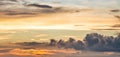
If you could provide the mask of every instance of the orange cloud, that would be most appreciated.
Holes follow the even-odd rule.
[[[12,49],[14,50],[10,51],[10,54],[19,55],[52,55],[54,53],[51,53],[45,50],[39,50],[31,49],[27,50],[21,49]]]

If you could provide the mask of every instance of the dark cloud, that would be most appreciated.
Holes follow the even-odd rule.
[[[35,56],[27,55],[22,55],[10,54],[2,54],[4,55],[0,55],[0,57],[33,57]]]
[[[119,43],[120,45],[120,35],[119,33],[116,37],[110,36],[106,36],[96,33],[90,33],[92,34],[87,34],[86,38],[85,36],[85,41],[88,49],[98,51],[119,51],[120,53],[120,48],[119,50],[120,46]]]
[[[64,6],[56,6],[56,7],[51,5],[45,4],[35,3],[27,2],[23,0],[8,0],[4,1],[5,0],[1,1],[0,2],[1,7],[0,5],[1,8],[0,11],[2,17],[6,16],[4,17],[8,16],[6,17],[10,16],[11,18],[12,16],[17,15],[22,16],[22,17],[27,15],[28,16],[45,14],[60,13],[77,13],[83,11],[91,11],[91,9],[82,9],[75,7],[75,8]],[[32,8],[35,7],[37,8]],[[14,7],[15,6],[17,7]]]
[[[18,2],[18,0],[9,0],[13,2]]]
[[[54,9],[37,9],[31,10],[33,9],[27,9],[15,10],[6,10],[0,11],[4,13],[4,15],[12,16],[17,15],[22,15],[20,16],[24,15],[22,16],[27,15],[29,15],[27,16],[32,15],[43,14],[54,13],[58,13],[59,11],[63,12],[61,11],[65,11],[60,8],[59,9],[57,8]]]
[[[120,28],[99,28],[97,29],[90,29],[93,30],[120,30]]]
[[[109,11],[113,12],[120,12],[120,10],[119,9],[116,9],[112,10]]]
[[[3,13],[3,15],[7,16],[5,15],[9,16],[13,16],[17,15],[22,16],[27,16],[25,15],[30,16],[39,15],[43,14],[47,14],[60,13],[78,13],[75,11],[83,11],[83,9],[68,9],[64,7],[60,7],[46,8],[41,8],[43,9],[40,8],[32,9],[28,7],[29,8],[22,8],[14,9],[10,9],[0,10],[1,13]]]
[[[28,4],[27,6],[37,7],[42,8],[53,8],[53,7],[48,5],[44,5],[34,4]]]
[[[118,15],[114,16],[120,20],[120,16]]]
[[[3,49],[0,49],[0,53],[7,53],[13,49],[8,48],[10,49],[1,48]]]
[[[83,41],[79,40],[75,40],[74,38],[70,38],[66,41],[65,41],[61,39],[57,41],[58,40],[52,39],[51,38],[50,43],[45,43],[41,45],[41,43],[35,42],[30,42],[18,43],[22,46],[31,46],[36,47],[35,45],[37,45],[37,48],[40,47],[44,47],[42,46],[47,47],[52,47],[50,46],[55,47],[68,49],[66,48],[72,48],[78,50],[85,50],[100,51],[115,51],[120,52],[120,48],[119,50],[120,46],[119,43],[120,45],[120,33],[117,33],[119,34],[115,37],[111,36],[107,36],[96,33],[90,33],[92,34],[87,34]]]
[[[37,42],[24,42],[22,43],[15,43],[17,44],[27,46],[32,46],[35,45],[33,46],[38,45],[42,43]]]
[[[116,24],[114,25],[110,27],[116,27],[120,28],[120,24]]]
[[[43,42],[45,43],[39,42],[25,42],[13,43],[11,44],[15,44],[15,47],[15,48],[28,49],[44,48],[56,48],[54,47],[59,48],[69,49],[72,48],[70,49],[80,50],[84,50],[99,51],[109,51],[120,52],[120,33],[119,33],[115,36],[106,36],[101,34],[95,33],[89,33],[91,34],[86,34],[85,38],[81,41],[82,40],[77,40],[73,38],[70,37],[69,39],[65,41],[61,39],[59,40],[51,39],[50,42]],[[5,50],[0,50],[0,52],[7,52],[11,49],[5,49],[7,50],[3,49]],[[10,46],[13,47],[14,47],[14,46]]]
[[[6,15],[35,15],[35,13],[34,13],[22,12],[16,13],[18,12],[12,12],[10,13],[11,12],[4,14]]]
[[[120,30],[120,24],[116,24],[112,25],[111,26],[109,25],[103,25],[100,27],[110,27],[108,28],[91,28],[91,30]],[[97,26],[95,27],[99,27],[101,26]]]
[[[114,16],[116,18],[120,20],[120,15],[119,17],[120,9],[114,9],[109,11],[112,12],[110,14]]]

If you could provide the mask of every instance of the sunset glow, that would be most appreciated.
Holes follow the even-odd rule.
[[[120,0],[0,0],[0,57],[120,57]]]

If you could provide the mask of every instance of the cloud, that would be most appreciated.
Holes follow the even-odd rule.
[[[35,42],[23,42],[19,43],[14,43],[16,44],[24,46],[34,46],[42,44],[43,43]],[[35,48],[36,48],[36,47],[35,46]]]
[[[13,9],[9,9],[9,10],[3,10],[1,11],[3,13],[3,15],[7,15],[8,16],[22,15],[23,17],[24,15],[32,16],[33,15],[34,16],[34,15],[39,15],[39,14],[50,14],[51,13],[52,14],[52,13],[67,13],[67,12],[75,12],[76,10],[73,9],[66,9],[66,8],[62,8],[62,7],[55,7],[56,8],[46,9],[44,8],[44,9],[39,9],[38,7],[37,9],[30,9],[29,7],[28,9],[24,9],[24,8],[23,9],[19,9],[19,8],[18,9],[14,9],[14,10]],[[43,7],[40,7],[43,8]],[[41,5],[42,6],[42,5]],[[43,6],[44,6],[44,5]]]
[[[4,53],[0,55],[2,57],[34,57],[36,56],[28,55],[20,55],[10,54]]]
[[[24,12],[17,12],[19,13],[15,12],[10,12],[12,13],[8,12],[10,13],[6,13],[6,15],[12,15],[10,16],[15,15],[34,15],[36,13],[32,13]]]
[[[119,19],[120,21],[120,16],[119,15],[115,15],[117,16],[113,16]]]
[[[119,17],[120,12],[119,14],[120,10],[118,9],[113,9],[115,10],[111,10],[109,11],[113,13],[111,13],[115,18],[120,19],[120,15]]]
[[[48,5],[44,5],[34,4],[29,4],[26,6],[30,6],[42,8],[51,8],[53,7]]]
[[[47,34],[39,34],[34,37],[40,38],[38,37],[45,37],[49,35]]]
[[[93,30],[120,30],[119,28],[105,28],[107,29],[102,28],[100,29],[90,29]]]
[[[116,37],[112,36],[106,36],[101,34],[95,33],[89,33],[91,34],[86,34],[85,38],[81,41],[82,40],[77,40],[73,38],[70,37],[69,39],[65,41],[61,39],[59,40],[51,39],[50,42],[45,42],[47,43],[43,42],[45,43],[33,42],[26,42],[16,43],[14,44],[22,46],[22,48],[26,48],[24,47],[27,46],[29,50],[30,49],[43,48],[51,48],[49,47],[53,48],[57,47],[55,48],[71,49],[80,50],[84,50],[99,51],[109,51],[120,52],[120,51],[119,47],[120,48],[119,44],[120,40],[120,36],[119,32],[118,35]]]
[[[14,2],[18,2],[18,0],[8,0]]]
[[[4,17],[5,15],[5,17],[8,16],[6,17],[11,16],[17,16],[15,15],[20,16],[36,16],[37,15],[48,14],[46,15],[54,13],[56,14],[57,13],[76,13],[84,11],[91,11],[91,9],[87,9],[87,8],[82,9],[78,7],[72,6],[74,7],[71,7],[66,5],[62,6],[64,5],[56,6],[48,3],[44,4],[40,2],[41,3],[29,2],[27,1],[26,3],[26,0],[24,1],[18,1],[17,3],[17,0],[7,0],[6,2],[2,1],[0,1],[0,2],[2,6],[0,6],[1,7],[0,11],[2,16]]]
[[[120,34],[118,33],[119,34],[113,37],[114,36],[106,36],[101,34],[95,33],[89,33],[88,35],[87,33],[83,41],[77,40],[73,38],[69,38],[69,39],[65,41],[61,39],[59,40],[52,39],[56,41],[56,42],[53,43],[56,45],[49,45],[50,42],[46,42],[42,43],[38,42],[25,42],[15,43],[11,43],[11,45],[7,45],[8,47],[5,46],[1,47],[0,48],[0,56],[5,57],[10,57],[8,56],[15,57],[35,57],[35,56],[39,57],[43,56],[44,57],[55,57],[59,55],[62,55],[59,57],[65,57],[63,56],[67,57],[65,56],[71,57],[69,56],[73,57],[77,56],[81,57],[83,56],[87,57],[92,56],[92,57],[96,56],[100,56],[104,57],[104,55],[110,56],[114,57],[112,56],[120,56],[118,55],[120,51],[119,47],[120,48],[119,44],[120,42]],[[83,51],[84,50],[86,51]],[[98,52],[99,51],[101,52]]]
[[[74,25],[75,27],[80,26],[87,26],[85,25]]]
[[[78,52],[78,51],[71,49],[66,49],[68,50],[64,49],[25,49],[15,48],[11,50],[6,53],[2,52],[4,53],[0,53],[0,56],[3,57],[33,57],[37,56],[38,57],[43,57],[41,56],[46,57],[56,57],[58,55],[63,54],[62,57],[70,54],[74,54]],[[68,53],[68,51],[69,51],[69,52]],[[60,57],[61,57],[61,56],[60,55]]]
[[[42,50],[30,49],[24,50],[26,49],[14,49],[10,51],[10,54],[13,54],[21,56],[22,55],[52,55],[54,53],[50,52],[52,53],[48,52],[50,50]]]
[[[104,25],[100,26],[98,24],[95,28],[91,28],[91,30],[120,30],[120,24],[118,23],[119,24],[109,25]],[[96,29],[96,27],[97,27],[97,28]]]
[[[7,53],[13,49],[10,48],[0,48],[0,53]]]
[[[110,27],[116,27],[120,28],[120,24],[116,24],[114,25]]]
[[[0,2],[0,6],[11,5],[15,4],[13,3],[1,1]]]
[[[112,10],[109,11],[113,12],[120,12],[120,10],[119,9],[116,9]]]
[[[92,34],[87,34],[84,41],[86,42],[87,46],[88,49],[96,51],[116,51],[120,52],[119,46],[120,48],[119,44],[118,46],[120,39],[119,41],[120,37],[119,35],[120,35],[119,33],[116,37],[110,36],[106,36],[96,33],[90,33]]]

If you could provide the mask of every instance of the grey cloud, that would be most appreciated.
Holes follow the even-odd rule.
[[[117,33],[119,34],[115,37],[111,36],[106,36],[101,34],[95,33],[89,33],[91,34],[87,34],[85,37],[83,41],[79,40],[75,40],[74,38],[70,38],[66,41],[65,41],[61,39],[59,40],[51,39],[49,43],[45,43],[33,42],[22,42],[18,44],[22,46],[27,46],[33,48],[38,48],[45,47],[43,48],[47,47],[49,48],[50,47],[55,47],[67,49],[72,48],[73,49],[80,50],[84,50],[99,51],[111,51],[120,52],[120,48],[119,50],[120,46],[120,33]]]
[[[90,10],[91,12],[91,9],[82,9],[75,7],[77,8],[74,8],[63,6],[54,7],[54,6],[46,4],[42,4],[38,3],[40,4],[34,3],[26,2],[23,0],[20,2],[21,1],[15,2],[18,0],[7,0],[7,2],[1,1],[0,2],[1,5],[4,5],[2,6],[0,6],[1,7],[0,11],[2,16],[12,16],[17,15],[22,16],[26,15],[24,16],[28,15],[26,16],[30,16],[34,15],[32,16],[39,14],[37,15],[41,14],[45,14],[60,13],[77,13],[83,11],[89,11]],[[37,8],[32,8],[35,7]],[[10,1],[12,2],[9,2]],[[9,6],[11,7],[8,7]],[[15,6],[17,7],[14,7]]]
[[[106,27],[110,27],[108,28],[91,28],[91,30],[120,30],[120,24],[116,24],[112,25],[111,26],[109,25],[104,26]],[[99,27],[101,26],[96,26]],[[102,25],[102,27],[103,27],[103,26]]]
[[[53,7],[48,5],[44,5],[34,4],[28,4],[27,6],[37,7],[42,8],[51,8]]]
[[[34,13],[22,12],[16,13],[18,12],[12,12],[10,13],[11,12],[4,14],[6,15],[35,15],[35,13]]]
[[[15,43],[17,44],[27,46],[33,46],[34,44],[34,46],[42,43],[34,42],[24,42],[22,43]]]
[[[9,0],[13,2],[18,2],[18,0]]]
[[[106,36],[96,33],[90,33],[92,34],[87,34],[86,38],[85,36],[85,41],[87,45],[87,48],[91,50],[100,51],[116,51],[120,52],[120,48],[119,50],[120,46],[119,44],[120,42],[120,35],[119,33],[116,37],[110,36]],[[96,39],[96,40],[95,41],[95,39]]]
[[[115,18],[120,19],[119,13],[120,15],[120,9],[114,9],[109,11],[112,13],[109,13],[115,17]]]
[[[0,1],[0,5],[5,5],[5,3],[1,2]]]
[[[120,10],[119,9],[116,9],[112,10],[109,11],[113,12],[120,12]]]
[[[15,3],[6,2],[0,1],[0,6],[9,5],[13,5]]]
[[[1,10],[1,12],[5,14],[2,15],[15,16],[13,15],[18,15],[22,16],[27,15],[29,16],[34,15],[32,16],[39,14],[37,15],[42,14],[46,14],[59,13],[77,13],[79,11],[83,11],[83,9],[68,9],[64,7],[60,7],[46,8],[42,8],[41,10],[41,7],[36,9],[32,9],[28,7],[29,8],[24,8],[20,9],[22,8],[18,9],[12,9],[6,10],[8,9],[4,10]]]
[[[99,28],[97,29],[90,29],[93,30],[120,30],[120,28]]]
[[[110,27],[118,27],[119,29],[120,25],[120,24],[116,24]]]
[[[120,20],[120,16],[118,15],[114,16]]]
[[[0,57],[33,57],[35,56],[27,55],[20,55],[8,54],[2,54],[4,55],[0,55]]]
[[[0,50],[0,53],[7,53],[13,49],[4,49],[4,48]]]

